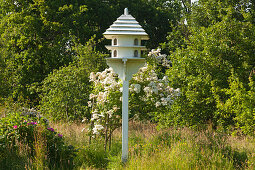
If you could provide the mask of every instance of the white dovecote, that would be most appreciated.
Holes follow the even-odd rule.
[[[146,47],[141,45],[141,41],[143,40],[147,40],[149,39],[148,35],[145,31],[139,24],[132,15],[129,14],[127,8],[124,9],[124,14],[119,17],[106,31],[106,32],[102,34],[108,39],[112,39],[112,44],[108,46],[106,46],[107,49],[111,51],[111,57],[114,58],[140,58],[141,56],[141,50],[146,50]]]
[[[122,162],[125,163],[128,158],[128,116],[129,110],[128,112],[129,84],[129,80],[131,80],[133,74],[137,73],[137,72],[145,63],[145,58],[141,58],[141,50],[146,50],[145,46],[142,46],[141,43],[142,40],[148,40],[149,38],[147,34],[143,28],[139,24],[135,19],[135,18],[129,15],[127,7],[126,9],[125,7],[124,14],[119,17],[106,31],[103,35],[108,39],[112,39],[112,44],[105,47],[111,51],[111,57],[106,59],[107,64],[111,67],[115,73],[117,73],[123,82],[122,101]]]

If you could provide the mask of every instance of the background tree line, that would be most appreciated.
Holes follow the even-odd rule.
[[[95,0],[84,1],[74,0],[59,1],[37,0],[8,0],[0,2],[0,30],[1,38],[0,42],[1,66],[1,98],[11,98],[15,100],[28,100],[32,103],[38,104],[38,94],[34,88],[41,87],[41,83],[54,69],[58,69],[63,66],[67,66],[75,60],[77,55],[76,45],[85,45],[90,38],[95,35],[95,40],[102,38],[102,34],[123,11],[124,7],[129,7],[131,12],[143,26],[150,35],[151,39],[148,43],[149,47],[157,46],[160,42],[164,42],[167,33],[171,28],[170,23],[176,24],[180,17],[180,13],[181,7],[179,2],[175,1],[149,1],[145,0],[133,1],[127,1],[111,0],[107,1]],[[104,41],[96,46],[97,51],[106,52],[104,46],[106,42]]]
[[[75,0],[64,1],[46,0],[6,0],[0,2],[0,94],[2,102],[9,101],[28,103],[32,106],[39,106],[43,112],[55,112],[57,116],[66,113],[73,119],[84,117],[87,113],[87,103],[89,94],[92,88],[88,78],[90,72],[101,71],[107,67],[104,60],[106,52],[104,46],[107,40],[101,40],[102,34],[123,11],[125,7],[129,8],[130,12],[144,28],[151,38],[147,43],[147,48],[155,48],[161,46],[172,62],[172,67],[166,70],[159,66],[159,72],[168,75],[172,88],[181,88],[181,95],[174,103],[170,110],[162,114],[156,114],[154,119],[164,126],[199,126],[211,123],[215,128],[220,125],[226,128],[232,127],[241,128],[243,132],[253,134],[255,129],[254,90],[255,34],[254,24],[255,20],[255,3],[250,0],[200,0],[192,5],[183,1],[174,0],[170,1],[164,0],[106,0],[102,1],[98,0],[83,1]],[[182,7],[181,3],[186,3]]]

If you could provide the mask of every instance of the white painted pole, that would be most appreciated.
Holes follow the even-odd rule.
[[[127,162],[128,158],[128,106],[129,88],[129,81],[127,80],[123,80],[123,84],[122,101],[122,161],[123,163]]]

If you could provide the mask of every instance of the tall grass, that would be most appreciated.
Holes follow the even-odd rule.
[[[239,169],[255,169],[255,138],[251,136],[245,136],[228,132],[224,132],[219,130],[212,130],[209,125],[208,130],[193,130],[189,128],[171,128],[158,130],[155,124],[147,122],[139,122],[131,121],[129,124],[129,160],[124,166],[121,162],[121,128],[115,131],[113,138],[111,150],[104,151],[104,142],[99,139],[93,139],[90,143],[87,134],[88,125],[79,123],[51,123],[51,126],[57,131],[64,135],[65,140],[69,145],[73,145],[78,151],[74,159],[72,166],[67,166],[58,162],[59,166],[54,166],[53,169],[129,169],[148,169],[152,170],[165,169]],[[49,160],[45,144],[47,139],[42,134],[42,129],[38,128],[35,132],[34,140],[34,154],[31,158],[32,149],[28,146],[17,142],[19,153],[12,151],[12,145],[8,146],[5,150],[0,150],[0,159],[4,158],[7,161],[1,161],[5,167],[0,165],[0,169],[50,169],[49,164],[55,165],[55,162],[48,162],[53,160]],[[64,155],[58,155],[64,163],[69,161],[65,159],[64,153],[59,153]]]
[[[196,131],[188,128],[183,128],[177,129],[173,128],[157,130],[155,125],[150,123],[134,122],[130,122],[129,127],[129,160],[124,166],[121,162],[121,129],[119,129],[115,132],[111,150],[104,151],[103,144],[100,140],[93,140],[90,145],[88,141],[88,137],[84,131],[80,132],[87,125],[79,124],[69,124],[57,123],[53,125],[59,131],[64,134],[65,134],[67,139],[80,150],[76,158],[76,168],[81,169],[93,168],[97,169],[171,169],[255,169],[255,138],[248,136],[235,136],[219,131],[215,131],[210,128],[207,130]]]

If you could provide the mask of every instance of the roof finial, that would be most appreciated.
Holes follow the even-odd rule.
[[[124,15],[129,15],[128,10],[128,8],[125,8],[124,11]]]

